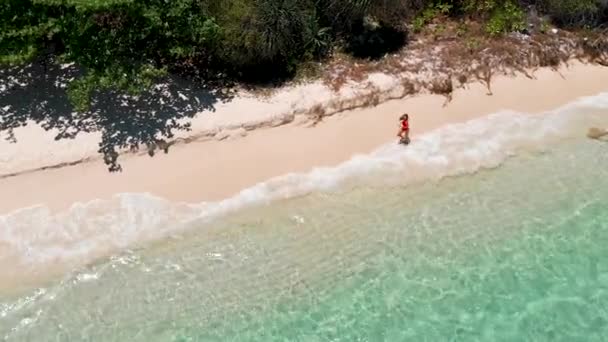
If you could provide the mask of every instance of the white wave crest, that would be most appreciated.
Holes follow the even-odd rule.
[[[244,207],[302,195],[315,191],[331,190],[350,183],[371,182],[395,182],[399,184],[475,172],[481,169],[496,167],[510,156],[527,149],[541,149],[558,140],[584,136],[590,126],[608,127],[608,92],[584,98],[557,110],[538,115],[534,115],[505,111],[460,124],[452,124],[418,137],[407,147],[394,143],[383,146],[369,155],[359,155],[336,167],[318,168],[304,174],[288,174],[256,185],[241,192],[235,196],[218,202],[193,204],[175,203],[147,194],[119,194],[110,200],[75,204],[65,212],[53,213],[46,207],[27,208],[0,217],[0,260],[12,258],[24,265],[39,267],[59,262],[84,263],[105,254],[115,252],[141,242],[160,238],[204,220],[209,220]]]

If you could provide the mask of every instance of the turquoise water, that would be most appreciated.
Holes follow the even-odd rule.
[[[19,297],[0,297],[0,336],[9,341],[608,341],[608,144],[572,139],[552,146],[542,153],[521,154],[496,169],[430,183],[404,187],[359,186],[344,192],[319,193],[251,208],[212,223],[202,223],[190,231],[85,267],[66,279]]]

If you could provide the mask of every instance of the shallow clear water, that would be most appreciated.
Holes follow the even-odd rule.
[[[608,144],[570,139],[540,153],[523,154],[490,171],[409,187],[360,187],[341,193],[317,193],[250,209],[182,234],[140,250],[133,250],[81,270],[63,281],[17,298],[0,296],[0,337],[11,341],[608,341]]]

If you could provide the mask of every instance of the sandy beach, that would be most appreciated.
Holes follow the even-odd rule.
[[[0,7],[0,341],[6,341],[334,341],[534,341],[538,340],[607,341],[608,332],[608,33],[608,0],[463,1],[244,1],[74,1],[7,0]]]
[[[395,140],[397,117],[404,112],[411,113],[412,137],[445,125],[465,121],[502,110],[536,113],[555,108],[579,97],[591,95],[608,90],[608,68],[574,63],[558,72],[546,68],[534,72],[535,80],[521,76],[496,78],[492,85],[493,95],[489,95],[485,85],[477,84],[455,91],[452,101],[445,105],[446,97],[427,94],[382,103],[375,107],[347,111],[326,119],[314,127],[306,123],[292,123],[274,128],[251,131],[247,136],[219,141],[203,141],[173,146],[168,154],[158,154],[152,158],[140,155],[122,157],[123,173],[109,173],[100,159],[76,165],[28,173],[0,179],[0,187],[3,195],[0,199],[0,213],[4,214],[23,207],[43,205],[59,211],[74,203],[109,198],[114,194],[127,192],[148,193],[174,201],[192,202],[211,201],[223,199],[257,183],[287,173],[308,171],[315,167],[335,165],[356,155],[368,153],[382,144]],[[26,139],[17,144],[29,144]]]
[[[333,167],[360,155],[366,155],[387,144],[397,143],[398,117],[405,112],[409,112],[413,139],[437,129],[481,119],[490,114],[505,111],[513,117],[554,110],[579,98],[608,91],[608,68],[579,64],[572,65],[557,72],[544,68],[534,73],[535,80],[523,76],[496,78],[492,85],[493,95],[489,96],[485,85],[475,84],[455,91],[452,101],[446,104],[446,97],[426,94],[384,102],[374,107],[345,111],[327,118],[313,127],[311,121],[295,120],[278,126],[271,124],[221,140],[207,139],[172,146],[168,154],[161,153],[152,158],[144,154],[128,154],[121,157],[123,173],[109,173],[105,164],[98,157],[75,165],[31,172],[0,178],[0,228],[5,227],[0,235],[0,255],[3,261],[0,270],[0,289],[21,289],[36,285],[45,280],[136,244],[172,235],[177,228],[203,218],[210,218],[237,210],[245,206],[306,193],[335,181],[336,174],[328,175],[326,170],[307,178],[275,178],[280,176],[302,174],[321,167]],[[501,163],[503,152],[494,150],[495,146],[508,147],[508,140],[491,141],[492,135],[463,132],[463,139],[455,139],[455,145],[437,145],[439,157],[454,154],[457,163],[470,163],[475,165],[454,165],[470,172]],[[47,144],[49,159],[26,159],[28,165],[51,165],[59,161],[58,156],[74,156],[60,144],[55,147]],[[515,121],[511,125],[503,114],[496,124],[507,125],[506,130],[527,130]],[[506,136],[525,140],[526,132],[509,132]],[[240,192],[271,179],[278,180],[244,193]],[[483,162],[484,141],[490,144],[488,160]],[[69,143],[86,145],[91,143],[86,136]],[[458,150],[464,147],[483,152],[478,154]],[[500,127],[492,127],[491,133],[501,135]],[[17,143],[31,150],[26,139]],[[587,133],[587,126],[579,128],[581,137]],[[244,115],[222,119],[233,122]],[[407,172],[422,173],[429,172],[427,168]],[[4,169],[19,166],[5,164]],[[273,123],[273,115],[265,115]],[[421,163],[427,164],[423,153]],[[260,113],[257,120],[264,122]]]

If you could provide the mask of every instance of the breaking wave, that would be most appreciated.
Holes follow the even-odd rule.
[[[317,168],[308,173],[284,175],[253,186],[230,198],[217,202],[189,204],[172,202],[147,194],[124,193],[116,195],[110,200],[97,200],[86,203],[77,203],[64,212],[54,213],[46,207],[25,208],[0,217],[0,261],[13,260],[22,266],[39,268],[59,262],[84,264],[94,259],[140,243],[168,236],[186,229],[200,227],[200,223],[210,220],[245,207],[303,195],[316,191],[332,191],[359,184],[386,185],[398,185],[475,172],[482,169],[497,167],[509,157],[523,151],[539,151],[555,142],[583,136],[590,126],[608,127],[608,92],[584,98],[556,110],[537,115],[507,111],[500,112],[464,123],[446,126],[418,137],[406,148],[396,144],[388,144],[367,155],[359,155],[335,167]]]

